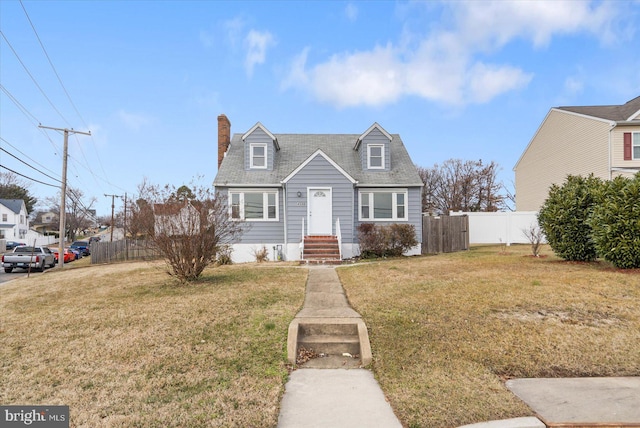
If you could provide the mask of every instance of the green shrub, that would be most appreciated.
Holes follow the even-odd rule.
[[[369,258],[393,256],[400,256],[405,252],[418,244],[416,237],[414,225],[408,224],[393,224],[386,226],[369,223],[363,223],[358,226],[358,234],[361,256],[363,258]]]
[[[640,172],[631,179],[622,177],[617,177],[610,181],[605,182],[597,196],[596,204],[588,223],[592,231],[592,239],[599,255],[619,268],[640,268]]]
[[[597,255],[596,248],[591,236],[591,228],[587,221],[593,209],[595,199],[602,186],[602,180],[591,175],[587,177],[569,175],[562,186],[552,185],[548,196],[538,214],[538,222],[544,233],[550,246],[556,254],[566,260],[575,261],[591,261],[596,259]]]

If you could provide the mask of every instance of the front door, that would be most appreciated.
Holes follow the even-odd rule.
[[[332,201],[331,188],[308,188],[308,225],[309,223],[308,232],[309,235],[332,235]]]

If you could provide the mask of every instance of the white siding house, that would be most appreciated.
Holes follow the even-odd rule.
[[[640,96],[622,105],[598,106],[558,107],[550,110],[515,166],[516,207],[517,211],[537,211],[543,203],[552,184],[562,184],[568,175],[580,175],[585,176],[591,174],[604,180],[608,180],[618,175],[632,176],[640,170]]]

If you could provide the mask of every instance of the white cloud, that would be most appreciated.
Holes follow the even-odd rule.
[[[345,9],[345,14],[348,20],[352,22],[356,22],[358,15],[358,10],[357,6],[353,3],[348,3]]]
[[[244,42],[246,50],[245,65],[245,69],[248,76],[252,75],[255,65],[264,63],[266,58],[266,52],[268,48],[275,44],[274,38],[268,31],[262,32],[251,30],[247,35]]]
[[[235,19],[228,20],[224,22],[223,27],[225,31],[226,37],[232,47],[236,47],[239,43],[241,36],[245,23],[243,19],[239,17],[233,18]]]
[[[587,1],[549,1],[526,0],[522,1],[468,1],[451,3],[457,28],[461,35],[467,39],[467,43],[480,43],[490,48],[500,48],[515,38],[522,38],[531,40],[535,47],[541,47],[549,44],[553,36],[560,34],[591,33],[605,40],[610,36],[609,26],[616,13],[612,3],[604,2],[595,5]]]
[[[334,102],[340,107],[362,104],[377,106],[395,101],[403,91],[403,79],[401,75],[402,71],[395,59],[392,47],[377,47],[373,51],[341,56],[335,56],[325,63],[319,65],[313,69],[310,78],[313,83],[317,98],[323,101]]]
[[[487,65],[477,62],[469,70],[469,75],[467,83],[468,97],[471,102],[480,104],[488,102],[497,96],[505,92],[522,88],[529,83],[533,75],[516,68],[508,66],[503,66]]]
[[[565,79],[563,93],[569,96],[574,96],[579,94],[583,92],[584,86],[584,78],[581,76],[570,76]]]
[[[416,96],[448,104],[460,105],[488,102],[501,94],[526,87],[533,78],[532,74],[512,64],[503,64],[498,58],[492,62],[491,56],[515,39],[528,40],[536,49],[544,48],[558,35],[585,33],[594,35],[604,42],[612,40],[611,24],[616,16],[615,5],[610,2],[593,3],[578,1],[462,1],[442,3],[442,20],[439,30],[422,36],[413,44],[406,40],[416,40],[416,36],[403,32],[397,45],[377,46],[367,51],[349,52],[334,55],[324,62],[313,65],[307,64],[308,48],[293,60],[290,73],[283,83],[284,88],[297,87],[310,92],[319,100],[341,108],[360,105],[377,106],[397,101],[401,96]]]
[[[127,112],[123,110],[119,110],[117,113],[117,116],[122,123],[128,128],[132,130],[139,131],[144,127],[153,123],[154,122],[153,118],[147,115]]]

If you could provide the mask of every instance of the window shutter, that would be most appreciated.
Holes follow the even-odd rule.
[[[624,139],[623,137],[624,145],[624,160],[632,160],[632,134],[630,133],[624,133]]]

